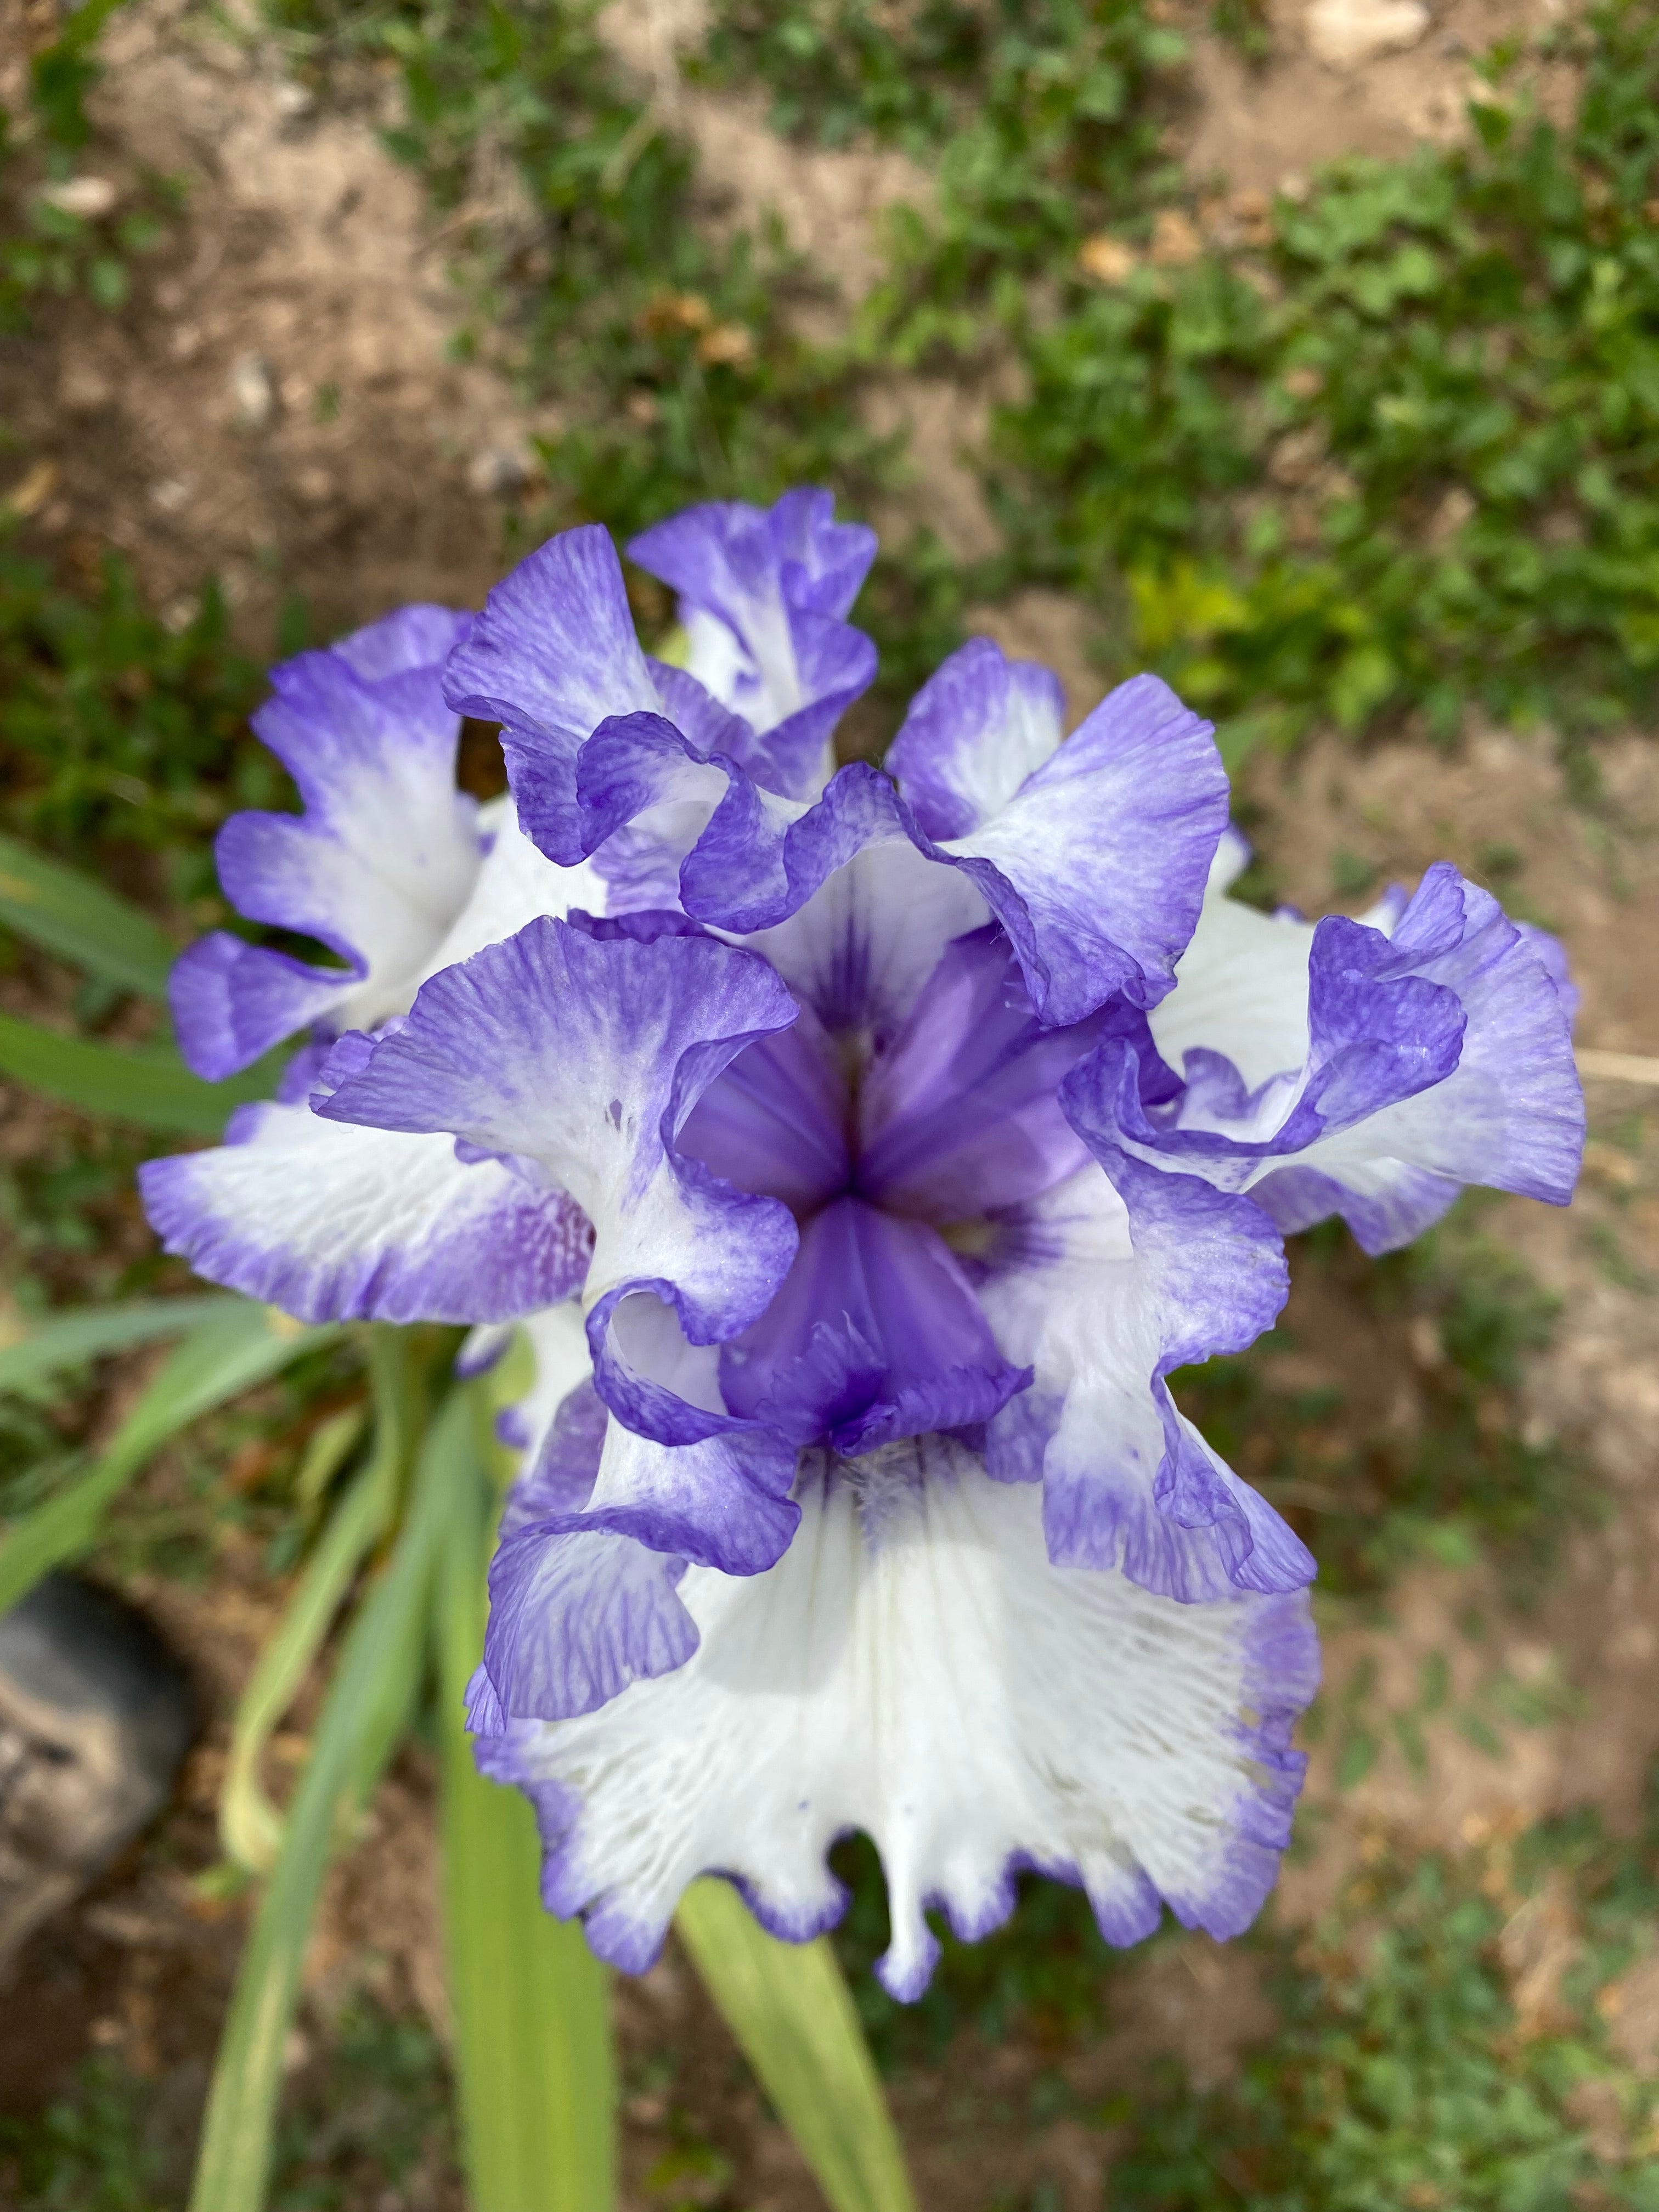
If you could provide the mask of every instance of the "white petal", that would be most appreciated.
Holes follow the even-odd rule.
[[[1251,1091],[1283,1072],[1301,1069],[1309,1052],[1309,960],[1315,927],[1290,915],[1266,915],[1222,895],[1213,873],[1194,937],[1176,968],[1176,988],[1148,1015],[1154,1041],[1163,1059],[1179,1073],[1188,1048],[1204,1048],[1230,1058]]]
[[[880,1972],[896,1994],[918,1995],[938,1951],[923,1910],[936,1900],[964,1936],[988,1933],[1012,1909],[1014,1872],[1025,1864],[1082,1881],[1111,1941],[1135,1942],[1157,1924],[1162,1899],[1184,1923],[1227,1936],[1248,1924],[1273,1881],[1303,1763],[1287,1747],[1289,1722],[1313,1692],[1317,1658],[1303,1598],[1249,1598],[1192,1607],[1150,1595],[1114,1574],[1052,1568],[1045,1554],[1036,1491],[992,1484],[966,1454],[933,1439],[926,1465],[916,1446],[893,1447],[830,1483],[804,1482],[800,1532],[777,1567],[749,1579],[691,1569],[678,1590],[700,1632],[700,1648],[677,1673],[633,1684],[602,1710],[565,1723],[520,1723],[486,1748],[489,1771],[522,1784],[536,1801],[549,1850],[544,1892],[555,1911],[584,1913],[595,1948],[635,1970],[650,1961],[684,1886],[706,1869],[728,1873],[777,1932],[801,1939],[837,1918],[845,1899],[823,1857],[837,1836],[860,1826],[877,1842],[888,1877],[893,1938]]]

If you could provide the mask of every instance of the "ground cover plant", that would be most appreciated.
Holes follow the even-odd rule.
[[[866,618],[884,648],[884,686],[868,742],[975,605],[1036,583],[1084,592],[1098,612],[1102,671],[1157,666],[1222,722],[1232,757],[1333,718],[1356,736],[1399,720],[1449,743],[1468,706],[1548,719],[1575,743],[1622,715],[1650,714],[1659,655],[1652,462],[1659,339],[1659,31],[1651,9],[1604,8],[1559,37],[1585,67],[1576,123],[1553,129],[1528,112],[1526,56],[1499,57],[1473,143],[1398,166],[1355,165],[1259,210],[1194,193],[1166,149],[1183,100],[1182,28],[1139,7],[922,10],[905,44],[874,9],[721,6],[694,72],[712,84],[764,85],[781,130],[842,144],[869,134],[936,164],[936,208],[895,220],[887,277],[834,342],[805,336],[793,307],[826,304],[823,284],[771,234],[719,244],[690,217],[696,162],[574,9],[495,7],[339,9],[282,0],[270,18],[303,79],[349,98],[356,62],[390,58],[405,90],[392,143],[450,213],[462,209],[484,138],[520,166],[533,215],[514,234],[478,216],[454,234],[476,349],[569,405],[572,426],[541,446],[545,504],[521,528],[603,519],[622,534],[696,496],[767,497],[788,480],[830,480],[850,507],[902,488],[903,452],[864,427],[859,397],[874,378],[919,368],[991,382],[1012,362],[1022,396],[1000,404],[982,471],[1006,547],[969,568],[921,532],[882,560]],[[1374,1953],[1340,1938],[1273,1949],[1284,2026],[1236,2090],[1206,2097],[1174,2079],[1139,2113],[1091,2109],[1088,2124],[1128,2133],[1110,2201],[1129,2206],[1529,2203],[1652,2202],[1648,2092],[1606,2049],[1594,1997],[1640,1945],[1653,1859],[1554,1831],[1522,1846],[1497,1898],[1459,1868],[1380,1864],[1364,1908],[1399,1923]],[[94,580],[0,547],[0,658],[7,829],[34,848],[106,870],[175,925],[216,921],[207,842],[234,806],[283,802],[240,719],[258,690],[257,659],[211,597],[182,632],[160,622],[118,562]],[[1224,1449],[1261,1454],[1337,1595],[1374,1600],[1410,1557],[1490,1555],[1518,1571],[1594,1502],[1561,1447],[1522,1438],[1516,1364],[1548,1337],[1546,1304],[1464,1224],[1366,1292],[1386,1325],[1431,1320],[1447,1350],[1416,1444],[1352,1433],[1338,1404],[1297,1402],[1257,1353],[1189,1378]],[[1005,1935],[947,1960],[920,2014],[899,2013],[870,1985],[880,1899],[853,1850],[858,1905],[839,1941],[879,2063],[901,2075],[963,2034],[1087,2037],[1110,2012],[1110,1959],[1070,1893],[1034,1885]],[[276,1572],[316,1559],[325,1517],[293,1510],[299,1491],[343,1499],[354,1446],[319,1477],[327,1424],[363,1396],[359,1354],[326,1346],[203,1431],[195,1503],[163,1527],[118,1509],[103,1560],[208,1559],[199,1532],[229,1510],[215,1471],[240,1443],[275,1439],[259,1508]],[[65,1115],[5,1182],[7,1218],[25,1249],[24,1308],[179,1287],[144,1252],[112,1266],[110,1224],[145,1137],[129,1124]],[[149,2203],[125,2092],[108,2072],[7,2148],[27,2203]],[[1547,2036],[1519,2039],[1498,1946],[1504,1923],[1550,1865],[1564,1867],[1601,1945]],[[149,239],[52,217],[26,184],[9,204],[8,311],[42,313],[65,285],[118,310],[123,265]],[[124,987],[21,932],[11,959],[59,1033],[166,1049],[159,1024]],[[4,1401],[17,1442],[7,1510],[38,1509],[84,1471],[88,1370]],[[43,117],[7,173],[37,180],[74,141],[94,26],[36,79]],[[1328,1716],[1357,1782],[1383,1729],[1363,1702]],[[397,2111],[430,2118],[434,2059],[386,2065]],[[87,1100],[85,1064],[11,1062],[50,1096]],[[1583,2082],[1610,2084],[1622,2131],[1612,2149],[1583,2118]],[[272,2202],[337,2202],[296,2150]],[[1301,1273],[1352,1295],[1334,1239],[1304,1252]],[[1507,2133],[1494,2148],[1470,2117],[1504,2097]],[[666,628],[668,606],[638,579],[641,608]],[[1449,2041],[1459,2072],[1443,2098],[1435,2071]],[[717,2168],[685,2201],[724,2201]]]

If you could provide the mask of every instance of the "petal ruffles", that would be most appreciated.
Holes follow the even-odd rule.
[[[1316,1643],[1301,1595],[1177,1606],[1111,1574],[1054,1567],[1046,1556],[1036,1493],[991,1482],[963,1449],[937,1439],[891,1448],[856,1468],[803,1474],[796,1541],[769,1574],[738,1580],[692,1567],[675,1595],[699,1640],[686,1662],[568,1721],[505,1721],[477,1747],[485,1771],[525,1788],[536,1805],[546,1852],[543,1895],[554,1912],[582,1915],[593,1948],[629,1970],[651,1962],[684,1886],[708,1869],[727,1874],[775,1933],[803,1940],[838,1919],[846,1897],[824,1863],[829,1844],[853,1826],[872,1834],[887,1873],[893,1941],[878,1971],[896,1996],[918,1996],[938,1954],[923,1909],[938,1902],[963,1938],[985,1935],[1012,1909],[1016,1872],[1028,1867],[1083,1884],[1109,1941],[1130,1944],[1152,1930],[1166,1903],[1183,1923],[1227,1936],[1249,1924],[1274,1878],[1303,1766],[1288,1732],[1316,1685]],[[629,1648],[647,1659],[663,1619],[653,1594]],[[615,1663],[614,1613],[590,1664]]]

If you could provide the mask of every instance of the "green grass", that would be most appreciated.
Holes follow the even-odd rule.
[[[441,2048],[425,2022],[392,2014],[368,2000],[357,2000],[344,2014],[330,2037],[324,2065],[302,2080],[279,2132],[270,2212],[356,2212],[404,2199],[400,2191],[418,2182],[418,2203],[459,2202],[448,2075]],[[0,2121],[0,2199],[14,2212],[169,2212],[178,2200],[163,2179],[184,2147],[164,2137],[155,2082],[135,2076],[116,2060],[100,2057],[82,2065],[69,2092],[32,2121]]]
[[[1596,1999],[1614,1977],[1650,1949],[1652,1917],[1659,1901],[1659,1832],[1617,1844],[1583,1818],[1535,1829],[1516,1849],[1401,1863],[1386,1856],[1350,1886],[1340,1911],[1302,1941],[1267,1940],[1281,2026],[1227,2086],[1203,2094],[1171,2074],[1100,2114],[1127,2134],[1111,2167],[1107,2207],[1119,2212],[1566,2212],[1569,2207],[1647,2209],[1659,2203],[1656,2086],[1611,2048]],[[1563,1972],[1533,1984],[1524,2014],[1516,2005],[1526,1965],[1525,1915],[1539,1915],[1550,1879],[1571,1881]]]

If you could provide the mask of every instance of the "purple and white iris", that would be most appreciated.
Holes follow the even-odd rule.
[[[874,549],[815,492],[771,508],[696,507],[629,549],[678,592],[689,665],[665,667],[641,651],[609,537],[573,530],[528,557],[472,618],[416,608],[279,670],[259,728],[300,785],[303,815],[239,817],[222,836],[222,879],[243,914],[317,939],[345,965],[316,966],[216,935],[179,962],[175,1014],[193,1064],[219,1076],[305,1028],[281,1101],[240,1114],[222,1146],[143,1170],[152,1221],[205,1274],[301,1315],[481,1324],[481,1350],[522,1318],[538,1356],[469,1711],[483,1765],[533,1798],[545,1841],[544,1898],[623,1966],[647,1964],[689,1881],[722,1871],[777,1933],[806,1937],[842,1910],[826,1849],[853,1827],[876,1840],[890,1885],[889,1988],[919,1993],[937,1955],[927,1906],[973,1937],[1005,1917],[1022,1867],[1082,1883],[1110,1941],[1137,1941],[1163,1911],[1223,1936],[1249,1923],[1274,1880],[1304,1765],[1290,1734],[1317,1680],[1306,1549],[1178,1411],[1167,1377],[1271,1326],[1286,1291],[1281,1232],[1340,1212],[1370,1251],[1406,1242],[1473,1181],[1565,1203],[1583,1139],[1559,950],[1444,866],[1358,921],[1264,915],[1227,896],[1243,857],[1211,729],[1151,676],[1122,684],[1067,735],[1057,679],[978,639],[949,659],[915,700],[886,764],[834,767],[833,725],[874,672],[873,647],[846,619]],[[479,811],[453,784],[459,714],[500,721],[512,797]]]

